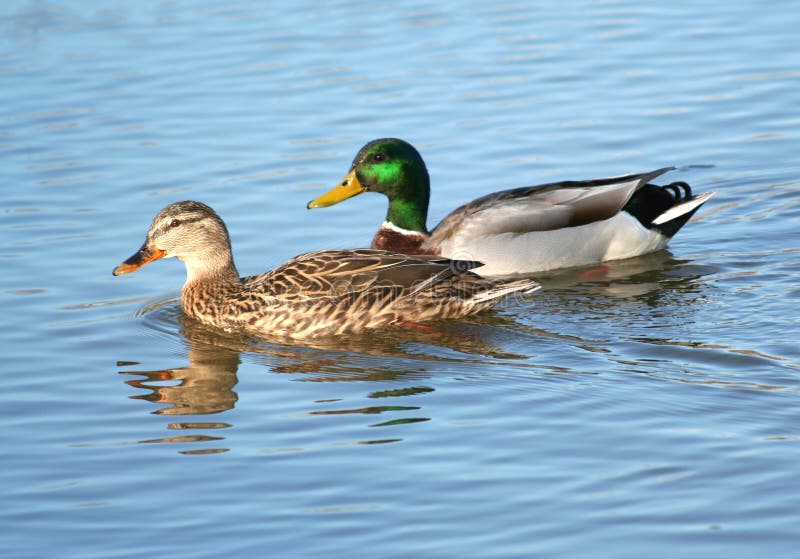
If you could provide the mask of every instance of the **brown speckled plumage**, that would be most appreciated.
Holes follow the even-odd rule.
[[[142,249],[115,270],[115,275],[130,272],[157,258],[174,255],[186,264],[187,280],[182,290],[181,303],[186,314],[205,323],[224,328],[244,329],[256,333],[300,338],[349,332],[404,322],[420,322],[461,317],[491,308],[505,295],[518,292],[529,293],[539,288],[532,280],[500,281],[486,279],[470,271],[481,263],[430,256],[413,256],[373,249],[343,250],[325,250],[303,254],[264,274],[240,278],[233,262],[229,238],[225,225],[211,208],[198,202],[187,201],[173,204],[163,209],[153,221]]]

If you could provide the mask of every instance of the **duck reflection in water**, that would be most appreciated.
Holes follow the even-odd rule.
[[[416,423],[429,420],[414,413],[422,408],[417,405],[401,405],[418,395],[434,391],[422,382],[432,361],[451,364],[475,362],[477,356],[488,357],[487,362],[497,359],[524,359],[525,356],[507,353],[492,344],[490,334],[499,330],[483,325],[484,320],[504,322],[502,317],[490,314],[481,316],[481,321],[470,324],[446,322],[435,323],[425,330],[398,328],[385,337],[357,333],[347,337],[323,338],[311,341],[287,343],[285,339],[268,341],[235,333],[227,333],[205,325],[180,313],[173,301],[161,301],[144,309],[145,322],[156,331],[172,332],[175,321],[180,323],[180,333],[188,345],[188,366],[149,371],[122,369],[119,374],[138,377],[124,381],[130,386],[147,391],[129,397],[154,403],[160,406],[153,414],[175,416],[218,414],[233,408],[239,398],[235,390],[242,353],[246,354],[249,362],[263,365],[265,372],[294,375],[293,380],[317,382],[380,381],[408,381],[408,386],[370,392],[359,397],[337,395],[329,401],[298,402],[298,407],[310,406],[305,412],[312,416],[364,415],[369,418],[368,427]],[[168,424],[167,429],[189,432],[183,435],[145,439],[139,443],[212,443],[215,447],[219,445],[218,429],[231,428],[231,424],[194,419]],[[223,452],[228,448],[205,448],[181,452],[185,454],[203,454]],[[363,444],[401,440],[365,438],[356,442]],[[401,415],[375,423],[375,414]],[[386,367],[387,358],[403,362],[402,366]],[[341,402],[348,399],[358,401],[354,406],[341,406]],[[136,361],[121,361],[120,365],[132,364]]]
[[[477,357],[505,360],[525,360],[531,357],[505,350],[510,332],[563,339],[563,333],[546,331],[520,323],[512,317],[492,311],[454,323],[446,321],[421,328],[393,328],[379,335],[372,333],[290,342],[285,339],[268,340],[228,333],[203,325],[177,311],[174,315],[162,318],[168,322],[180,320],[180,332],[188,342],[188,367],[153,371],[122,371],[127,375],[140,375],[146,378],[127,381],[129,385],[151,391],[134,397],[165,405],[155,413],[165,415],[206,414],[222,412],[233,407],[238,399],[234,390],[241,352],[248,353],[251,359],[266,366],[273,373],[303,375],[299,380],[321,382],[392,380],[408,375],[419,378],[419,365],[428,361],[448,362],[473,361]],[[687,311],[692,307],[686,303],[703,297],[703,277],[712,271],[689,260],[677,260],[667,250],[615,263],[599,268],[580,268],[542,275],[540,280],[547,288],[538,305],[538,312],[549,305],[555,305],[561,315],[591,312],[606,312],[610,308],[619,309],[621,299],[630,303],[636,312],[637,304],[649,307],[677,307],[674,312]],[[410,370],[390,370],[380,365],[385,358],[411,359],[418,364]],[[163,302],[145,311],[149,319],[176,310],[171,303]]]
[[[143,376],[144,378],[125,381],[132,387],[148,390],[150,393],[131,396],[132,399],[142,399],[165,406],[152,413],[164,415],[201,415],[219,413],[233,408],[238,398],[236,393],[233,389],[237,383],[237,372],[240,361],[240,352],[220,344],[214,334],[185,316],[180,316],[181,332],[188,341],[188,352],[189,366],[151,371],[121,371],[120,374]]]
[[[374,332],[301,341],[281,339],[270,340],[221,331],[184,316],[175,300],[161,301],[143,310],[144,321],[152,329],[174,337],[176,321],[187,347],[188,366],[152,371],[134,371],[126,367],[120,374],[138,376],[125,383],[148,392],[130,397],[160,405],[154,414],[174,416],[218,414],[233,408],[237,402],[237,375],[243,353],[249,366],[263,367],[264,372],[292,376],[292,382],[369,382],[367,394],[354,395],[348,390],[331,389],[331,398],[297,401],[296,412],[319,417],[339,417],[348,413],[368,418],[367,428],[427,421],[430,414],[422,411],[426,400],[418,395],[435,391],[425,380],[443,364],[449,369],[483,367],[482,371],[501,370],[511,361],[535,371],[561,374],[574,372],[557,364],[537,362],[537,354],[554,341],[581,347],[605,347],[604,341],[593,341],[574,335],[572,315],[608,320],[609,310],[653,320],[653,308],[667,307],[670,322],[682,313],[691,314],[694,302],[703,297],[703,277],[713,271],[686,260],[676,260],[666,251],[594,269],[575,269],[544,275],[541,279],[547,288],[537,304],[537,314],[550,313],[559,319],[542,323],[541,316],[525,320],[528,315],[528,301],[512,302],[506,312],[490,312],[456,322],[444,321],[421,328],[390,328],[378,335]],[[185,431],[186,435],[144,440],[143,443],[182,443],[218,441],[219,429],[232,428],[231,424],[188,419],[168,425],[168,429]],[[397,441],[401,438],[363,438],[356,443]],[[224,452],[224,448],[183,451],[190,454]],[[388,380],[394,384],[391,390],[373,390]]]
[[[687,302],[702,299],[704,291],[704,277],[717,271],[713,266],[699,264],[690,259],[677,259],[667,249],[656,252],[634,258],[606,263],[598,266],[571,269],[545,273],[536,278],[543,284],[545,294],[564,293],[569,298],[586,295],[586,300],[580,304],[599,308],[606,307],[614,308],[622,300],[652,308],[661,308],[679,302],[684,309]]]
[[[222,331],[205,325],[180,313],[173,315],[172,302],[163,301],[144,310],[148,322],[177,320],[181,323],[180,333],[188,344],[189,366],[152,371],[122,370],[120,374],[145,377],[126,381],[127,385],[150,391],[130,398],[145,400],[166,406],[153,413],[164,415],[208,414],[221,412],[233,408],[238,398],[233,389],[237,383],[237,373],[242,353],[248,353],[251,359],[266,366],[271,373],[302,375],[301,381],[323,382],[395,380],[409,374],[418,378],[419,369],[387,371],[372,358],[391,358],[449,362],[465,359],[471,361],[477,356],[499,359],[523,359],[527,356],[505,352],[491,342],[493,329],[513,326],[513,322],[490,311],[479,317],[457,323],[446,321],[422,327],[391,329],[391,335],[377,336],[371,333],[354,333],[345,338],[337,337],[288,342],[284,337],[271,340]],[[447,356],[443,355],[440,349],[447,349]],[[162,329],[156,323],[153,328]]]

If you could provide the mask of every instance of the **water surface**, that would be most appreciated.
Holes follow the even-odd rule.
[[[0,553],[4,557],[355,557],[793,557],[800,542],[799,425],[800,141],[800,13],[793,2],[670,2],[487,2],[281,3],[156,1],[91,3],[11,0],[0,5],[0,223],[3,460]],[[240,272],[255,274],[309,249],[365,246],[384,215],[385,199],[369,194],[327,210],[305,211],[305,203],[340,180],[361,144],[380,136],[400,136],[420,148],[432,176],[431,224],[467,200],[500,188],[677,166],[670,177],[718,193],[662,252],[614,264],[598,274],[575,269],[540,276],[545,289],[529,299],[510,300],[492,313],[438,326],[434,333],[403,329],[297,345],[236,337],[197,325],[182,316],[177,299],[184,272],[179,262],[165,261],[115,279],[110,270],[137,249],[154,214],[168,203],[191,197],[212,205],[228,223]]]

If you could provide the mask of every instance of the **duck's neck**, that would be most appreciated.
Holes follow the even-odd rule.
[[[428,173],[423,164],[414,166],[404,166],[405,172],[391,185],[382,187],[380,191],[387,195],[389,202],[386,221],[398,228],[409,231],[427,234],[426,222],[430,195],[430,183]]]
[[[230,253],[222,254],[207,255],[200,259],[184,259],[187,274],[186,279],[186,284],[197,283],[239,283],[239,274],[232,257]]]
[[[389,250],[409,254],[426,254],[423,244],[430,237],[426,225],[429,197],[429,182],[426,171],[410,184],[406,184],[405,188],[396,190],[387,194],[389,198],[389,205],[385,221],[374,237],[371,245],[373,249]]]
[[[415,199],[396,199],[390,199],[386,218],[386,222],[390,223],[400,229],[415,232],[427,234],[426,222],[427,216],[428,198],[423,201]]]
[[[185,260],[187,274],[186,281],[182,289],[181,296],[182,308],[187,315],[206,321],[215,322],[216,317],[222,320],[221,309],[229,299],[241,290],[241,280],[232,259],[222,259],[216,263],[211,263],[207,260],[201,263]]]

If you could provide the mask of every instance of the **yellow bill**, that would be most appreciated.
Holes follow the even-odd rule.
[[[341,183],[328,192],[313,200],[307,204],[307,209],[320,208],[331,206],[366,191],[366,187],[361,185],[356,175],[355,170],[351,170]]]

